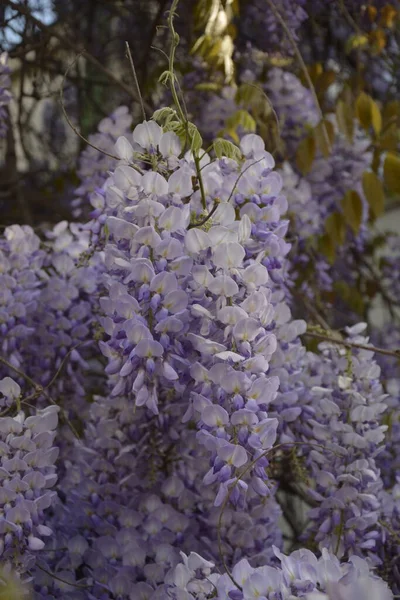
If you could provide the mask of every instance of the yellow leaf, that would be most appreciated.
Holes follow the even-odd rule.
[[[315,136],[318,147],[324,156],[328,157],[331,153],[335,135],[334,128],[332,123],[326,119],[319,122],[315,129]]]
[[[321,63],[315,63],[315,64],[308,67],[309,74],[311,79],[311,80],[315,86],[316,83],[318,78],[322,75],[323,71],[323,67]]]
[[[256,123],[253,117],[248,111],[244,110],[238,110],[226,120],[226,124],[228,128],[236,128],[240,126],[246,131],[250,132],[254,132],[256,129]]]
[[[357,234],[360,228],[361,223],[362,219],[362,212],[363,207],[361,198],[357,192],[353,190],[348,190],[340,203],[342,207],[344,216],[348,225],[352,228],[354,233]]]
[[[378,171],[380,166],[381,160],[381,151],[379,148],[375,148],[373,153],[373,157],[371,163],[371,168],[376,174]]]
[[[372,126],[376,135],[379,135],[382,129],[382,118],[380,110],[377,104],[374,100],[371,99],[371,116]]]
[[[348,104],[342,100],[339,100],[336,107],[336,116],[339,129],[346,137],[349,142],[352,142],[354,130],[354,126],[353,113],[352,109],[349,104]]]
[[[364,92],[361,92],[358,97],[356,101],[356,111],[357,117],[361,124],[366,130],[370,127],[372,120],[372,114],[371,101],[372,101],[371,97]]]
[[[339,246],[343,245],[345,239],[346,229],[346,225],[343,214],[335,212],[328,216],[325,222],[325,229],[329,237],[330,237],[335,248]]]
[[[400,127],[400,102],[395,100],[389,102],[384,106],[382,115],[384,124],[386,126],[388,122],[392,122],[397,123]]]
[[[387,41],[385,32],[381,29],[378,28],[369,34],[369,38],[370,44],[375,53],[380,54],[386,46]]]
[[[371,210],[371,212],[374,218],[378,217],[383,213],[384,209],[384,202],[385,198],[382,184],[380,180],[374,172],[369,172],[367,171],[363,173],[362,180],[363,190]]]
[[[370,21],[373,22],[375,21],[377,14],[377,9],[376,7],[372,5],[368,5],[367,8],[367,13]]]
[[[316,152],[316,142],[314,136],[309,136],[301,141],[297,149],[296,156],[296,165],[303,175],[305,175],[311,170],[312,164],[314,160]]]
[[[347,41],[345,45],[345,50],[348,55],[352,50],[356,49],[363,48],[367,45],[368,45],[368,37],[364,34],[355,34],[351,36],[350,36]]]
[[[317,79],[315,84],[315,88],[318,95],[324,94],[327,90],[334,82],[336,78],[336,73],[331,70],[327,70],[320,74]]]
[[[240,143],[240,139],[235,129],[231,128],[227,128],[225,131],[225,134],[230,137],[238,144]]]
[[[380,136],[379,141],[379,149],[383,150],[395,152],[397,149],[400,137],[399,136],[399,132],[395,122],[390,125],[390,126],[385,129],[384,133]]]
[[[384,164],[384,181],[389,191],[396,194],[400,194],[400,157],[396,153],[388,152],[385,159]]]
[[[398,14],[396,8],[389,4],[387,4],[382,8],[380,18],[380,22],[382,26],[387,28],[391,28],[394,26],[397,15]]]

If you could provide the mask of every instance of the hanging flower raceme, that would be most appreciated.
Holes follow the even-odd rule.
[[[110,358],[107,372],[115,375],[114,396],[131,393],[136,406],[146,406],[156,415],[164,398],[169,394],[186,395],[190,407],[183,420],[194,420],[199,428],[199,439],[213,455],[213,466],[206,479],[207,483],[220,482],[216,503],[221,504],[236,471],[273,446],[279,421],[268,417],[267,407],[278,391],[279,379],[267,377],[268,363],[277,346],[276,336],[270,331],[276,312],[271,302],[270,271],[275,279],[282,268],[282,261],[289,248],[283,239],[288,223],[279,221],[287,203],[280,195],[281,179],[272,169],[275,161],[265,150],[261,138],[251,134],[243,138],[241,148],[244,156],[240,165],[229,159],[210,161],[204,157],[201,179],[203,194],[192,187],[197,174],[191,156],[180,159],[176,169],[167,174],[169,156],[163,150],[165,139],[178,141],[154,122],[138,125],[132,139],[150,156],[162,155],[161,170],[141,174],[129,166],[120,166],[107,183],[105,201],[109,215],[106,224],[112,240],[105,252],[109,297],[102,300],[102,305],[108,316],[102,323],[111,340],[102,344],[103,353]],[[269,491],[264,482],[256,475],[252,483],[263,496]],[[118,140],[118,146],[128,148],[128,141]],[[300,332],[292,325],[294,337]],[[203,214],[213,211],[209,218]]]
[[[52,535],[52,530],[46,525],[46,511],[53,503],[56,492],[50,491],[57,479],[55,463],[59,450],[53,446],[56,431],[59,410],[57,406],[50,406],[30,416],[21,411],[14,417],[8,416],[0,417],[1,480],[0,503],[0,551],[3,563],[9,563],[21,573],[31,570],[34,566],[36,553],[44,547],[44,539]],[[9,378],[1,380],[1,391],[8,400],[11,395],[17,395],[19,386]]]
[[[323,342],[320,346],[322,356],[316,357],[310,365],[310,381],[305,385],[312,397],[314,415],[308,422],[309,434],[313,442],[323,446],[310,449],[308,456],[309,465],[315,482],[315,488],[308,491],[315,507],[308,512],[312,523],[307,535],[322,547],[326,547],[340,557],[353,554],[366,557],[374,564],[381,563],[377,551],[382,536],[380,495],[383,486],[377,462],[379,454],[382,450],[387,426],[382,424],[382,417],[387,409],[386,397],[379,381],[380,369],[373,359],[373,352],[366,350],[357,350],[352,353],[329,342]],[[347,329],[349,339],[356,344],[366,344],[369,340],[361,335],[366,325],[360,324]]]

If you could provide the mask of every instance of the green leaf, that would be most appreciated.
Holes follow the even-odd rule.
[[[240,150],[236,145],[229,141],[221,138],[218,138],[214,141],[213,146],[214,150],[217,157],[220,158],[223,156],[230,158],[238,162],[242,159],[242,154]]]
[[[191,144],[191,149],[194,153],[195,152],[201,149],[203,144],[203,141],[198,129],[194,123],[188,122],[188,128],[189,136]]]
[[[367,171],[363,173],[362,180],[363,190],[366,198],[370,207],[373,217],[376,218],[382,214],[384,210],[384,202],[385,198],[382,184],[380,180],[374,172]]]
[[[389,191],[396,194],[400,194],[400,157],[396,153],[388,152],[385,159],[384,164],[384,181]]]
[[[177,119],[177,114],[175,110],[170,107],[165,107],[155,111],[152,117],[152,119],[162,125],[167,124],[173,119]]]
[[[348,225],[352,228],[355,234],[357,234],[360,228],[362,219],[362,201],[358,193],[353,190],[349,190],[342,199],[341,204],[343,211],[344,216]]]
[[[297,149],[296,156],[296,165],[303,175],[306,175],[310,171],[315,157],[316,151],[316,141],[314,136],[309,136],[301,141]]]

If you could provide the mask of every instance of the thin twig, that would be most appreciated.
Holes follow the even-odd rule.
[[[38,384],[29,376],[4,358],[0,356],[0,362],[2,363],[12,370],[29,383],[34,388],[35,392],[35,396],[43,395],[52,405],[59,406],[52,398],[48,393],[46,389],[42,385]],[[70,421],[62,407],[59,407],[61,410],[60,414],[75,436],[78,440],[81,437],[75,428]]]
[[[349,348],[353,348],[365,350],[384,355],[394,357],[400,359],[400,350],[390,350],[381,348],[371,345],[361,344],[329,336],[324,334],[308,331],[301,335],[315,338],[324,341],[330,342]]]
[[[53,573],[42,567],[37,563],[36,564],[37,568],[56,580],[76,588],[83,589],[90,589],[92,586],[89,585],[77,584],[61,578]]]
[[[128,41],[125,42],[127,55],[130,64],[134,80],[142,112],[144,122],[147,119],[143,101],[137,76],[136,71],[133,60]]]
[[[63,93],[65,81],[69,71],[75,64],[80,57],[85,53],[81,51],[74,59],[65,72],[62,80],[59,92],[59,98],[61,107],[65,118],[67,122],[70,127],[78,137],[88,145],[97,151],[101,153],[118,161],[120,160],[120,158],[101,149],[93,144],[80,133],[76,126],[74,126],[69,117],[64,104],[63,97]]]

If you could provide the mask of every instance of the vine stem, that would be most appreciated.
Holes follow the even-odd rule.
[[[194,223],[192,223],[188,226],[188,230],[196,227],[200,227],[206,223],[213,215],[216,211],[220,203],[219,200],[216,200],[212,209],[209,214],[199,221]]]
[[[65,107],[63,96],[65,81],[70,70],[76,63],[80,57],[84,55],[84,51],[80,52],[68,66],[64,74],[60,87],[59,94],[59,98],[62,111],[65,118],[69,126],[79,138],[83,141],[88,145],[97,151],[105,155],[118,161],[121,160],[116,156],[111,154],[101,149],[93,144],[86,138],[81,134],[77,128],[71,121]]]
[[[274,15],[282,27],[286,35],[300,65],[313,97],[315,105],[321,120],[321,125],[326,145],[331,153],[332,146],[327,129],[325,124],[324,117],[316,92],[306,65],[302,55],[291,32],[284,19],[272,0],[265,0],[274,14]]]
[[[345,340],[327,335],[314,332],[308,331],[301,335],[315,338],[324,341],[331,342],[335,344],[341,345],[348,348],[353,348],[365,350],[380,354],[397,358],[400,360],[400,350],[390,350],[377,347],[372,345],[362,344]]]
[[[171,92],[180,121],[184,125],[186,134],[186,139],[190,139],[189,133],[188,120],[182,108],[175,85],[175,76],[174,67],[175,53],[179,43],[179,35],[176,33],[173,22],[179,0],[173,0],[172,5],[168,13],[168,27],[171,33],[172,38],[169,59],[169,76]],[[203,209],[207,207],[205,190],[201,172],[200,160],[196,150],[192,150],[195,164],[197,178],[198,178]]]

